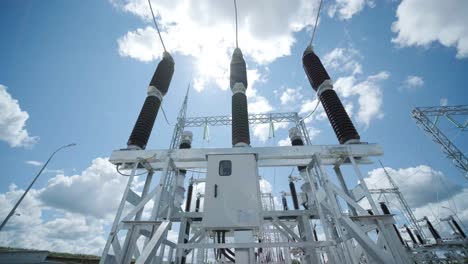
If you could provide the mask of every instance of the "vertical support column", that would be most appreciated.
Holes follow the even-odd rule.
[[[123,262],[121,263],[130,263],[132,258],[134,255],[136,245],[137,247],[136,242],[139,237],[139,231],[140,229],[136,226],[132,226],[128,231],[124,244],[123,249],[124,254],[123,255]],[[147,195],[152,180],[153,172],[154,174],[153,170],[149,171],[142,191],[141,198],[142,199]],[[143,213],[144,207],[139,211],[136,213],[134,220],[136,221],[141,220],[142,215]]]
[[[162,196],[165,191],[163,190],[166,188],[165,183],[166,185],[166,180],[171,172],[170,170],[171,160],[171,159],[168,155],[165,159],[164,164],[164,168],[161,172],[160,176],[160,180],[157,188],[160,188],[160,192],[158,192],[154,199],[153,198],[154,204],[150,219],[155,221],[159,216],[160,218],[159,213],[162,205],[161,204],[161,200]]]
[[[191,226],[190,223],[190,219],[186,219],[185,217],[181,219],[181,223],[179,229],[178,243],[187,243],[189,238]],[[186,203],[185,208],[185,212],[189,212],[190,211],[191,203],[193,195],[193,183],[192,179],[191,179],[189,184]],[[186,263],[186,258],[185,249],[177,249],[176,254],[177,259],[177,263],[184,264]]]
[[[150,218],[150,220],[156,220],[161,217],[159,216],[160,212],[162,196],[165,191],[167,182],[167,178],[171,172],[170,169],[172,160],[170,156],[166,156],[164,162],[164,168],[161,172],[160,180],[157,187],[159,190],[155,196],[153,200],[154,204]],[[155,234],[157,228],[153,227],[150,237],[146,237],[143,250],[146,251],[147,246],[153,246],[150,242]],[[147,258],[148,260],[152,260],[156,254],[155,250],[151,250]],[[161,235],[163,236],[167,236],[167,231]]]
[[[99,263],[101,264],[105,264],[109,254],[110,247],[114,244],[115,239],[118,244],[117,229],[118,225],[120,222],[121,218],[127,199],[128,194],[131,190],[131,186],[139,164],[137,161],[133,166],[132,170],[130,175],[126,186],[120,203],[108,238],[105,246],[103,250],[102,256]],[[115,251],[119,249],[114,249],[114,255],[117,262],[121,262],[120,252]]]
[[[335,165],[334,168],[335,173],[339,181],[344,193],[350,197],[352,197],[347,186],[342,173],[339,165]],[[354,207],[347,203],[349,211],[350,211],[350,215],[356,216],[358,215]]]
[[[308,242],[316,241],[313,236],[313,232],[310,223],[309,217],[305,215],[301,217],[301,222],[305,238],[305,241]],[[318,263],[320,263],[320,260],[316,250],[316,248],[306,247],[306,252],[307,254],[305,259],[307,264]]]
[[[160,246],[160,248],[158,256],[154,258],[153,263],[156,264],[163,264],[163,262],[166,246],[163,242]]]
[[[173,252],[174,248],[172,247],[169,248],[168,257],[168,263],[174,263],[172,262],[173,256]]]
[[[313,158],[315,161],[315,167],[324,187],[325,191],[327,195],[328,206],[333,215],[334,233],[336,231],[337,239],[345,237],[344,233],[344,229],[339,220],[342,216],[342,213],[338,204],[335,193],[331,187],[330,179],[329,179],[328,175],[323,168],[320,159],[316,154]],[[343,250],[340,251],[342,258],[348,260],[347,262],[351,262],[354,261],[351,251],[347,243],[339,243]]]
[[[312,231],[310,225],[309,219],[306,217],[298,217],[298,227],[301,238],[305,238],[309,242],[314,241],[312,235]],[[303,146],[304,144],[300,130],[298,127],[294,127],[289,130],[289,137],[293,146]],[[317,253],[315,248],[305,247],[306,254],[305,259],[306,263],[312,263],[318,261]],[[290,179],[290,187],[291,195],[293,199],[294,209],[297,210],[299,209],[299,205],[295,186],[291,177]],[[304,180],[304,182],[307,182],[307,178],[303,176],[307,175],[307,167],[303,166],[298,166],[297,168],[301,176]],[[299,122],[304,126],[302,128],[305,134],[307,132],[302,120]],[[309,182],[310,185],[314,183]]]
[[[311,191],[308,195],[312,200],[317,209],[321,224],[323,228],[325,236],[327,241],[332,241],[333,239],[329,225],[329,223],[321,204],[320,205],[318,194],[317,196],[318,190],[318,185],[316,182],[315,174],[311,176],[312,169],[310,168],[311,164],[303,171],[302,170],[303,178],[308,181],[311,187]],[[326,249],[328,259],[329,259],[330,263],[340,263],[336,250],[332,245]],[[308,205],[311,207],[313,204]]]
[[[236,263],[254,264],[255,262],[255,256],[254,252],[252,248],[236,248],[235,251]],[[234,239],[236,243],[250,243],[254,242],[253,231],[247,230],[243,231],[234,231]]]
[[[205,260],[205,255],[206,249],[202,248],[198,248],[197,251],[197,262],[195,263],[206,263]],[[207,240],[205,236],[204,237],[201,241],[201,243],[206,243]]]

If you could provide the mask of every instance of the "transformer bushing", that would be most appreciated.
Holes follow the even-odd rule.
[[[163,53],[163,58],[159,63],[152,78],[148,88],[147,96],[131,134],[127,143],[128,149],[145,149],[147,144],[163,98],[167,92],[174,72],[174,61],[170,54],[166,52]]]
[[[240,49],[236,48],[233,53],[230,68],[230,86],[233,94],[232,97],[232,145],[235,147],[250,146],[250,138],[248,116],[248,111],[247,98],[245,92],[248,86],[247,79],[246,64]]]
[[[344,107],[336,93],[333,89],[333,85],[327,72],[319,58],[314,52],[311,46],[308,46],[304,52],[302,60],[303,62],[303,67],[312,87],[317,93],[317,95],[320,100],[340,144],[351,143],[359,143],[360,137]]]

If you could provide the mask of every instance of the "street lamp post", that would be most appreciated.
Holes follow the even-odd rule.
[[[13,214],[26,195],[29,191],[32,186],[33,185],[44,170],[55,154],[59,151],[65,148],[74,146],[77,144],[73,143],[71,144],[65,145],[59,148],[52,153],[46,162],[42,167],[38,173],[28,187],[9,213],[0,226],[0,231],[1,231]]]

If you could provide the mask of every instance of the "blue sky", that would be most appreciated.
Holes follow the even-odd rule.
[[[0,186],[0,219],[4,217],[40,167],[25,163],[31,161],[44,162],[52,151],[62,145],[74,142],[79,145],[59,153],[39,180],[25,202],[21,215],[13,218],[7,231],[0,235],[0,245],[34,247],[39,243],[45,249],[99,254],[109,224],[124,181],[105,160],[113,150],[124,147],[146,95],[146,88],[162,53],[162,49],[155,34],[146,1],[134,0],[104,1],[0,1],[0,29],[4,36],[0,42],[0,153],[4,163]],[[324,2],[314,46],[335,82],[335,87],[356,125],[363,141],[380,143],[385,152],[382,162],[391,169],[396,181],[404,183],[402,191],[422,193],[409,199],[418,214],[434,217],[450,213],[441,206],[454,208],[464,221],[468,221],[468,191],[465,179],[443,155],[438,147],[416,125],[410,113],[414,106],[458,105],[467,103],[466,84],[468,80],[468,22],[465,15],[468,10],[466,2],[453,0],[444,2],[445,8],[440,8],[441,3],[435,0],[423,5],[421,0],[389,1],[342,0]],[[296,111],[306,116],[315,105],[315,95],[307,81],[301,65],[301,55],[309,40],[318,1],[258,1],[254,3],[238,0],[240,29],[239,44],[247,59],[249,74],[248,102],[250,112],[283,112]],[[174,123],[188,83],[193,82],[189,103],[189,116],[229,114],[231,93],[227,87],[229,58],[234,46],[233,4],[206,0],[198,2],[176,1],[154,1],[167,49],[175,59],[176,69],[169,91],[162,103],[170,121]],[[320,107],[307,122],[315,144],[337,144],[334,134]],[[276,138],[268,138],[268,127],[251,127],[252,146],[282,145],[287,137],[288,126],[276,125]],[[195,130],[194,147],[230,147],[230,128],[211,128],[210,142],[203,141],[201,131]],[[159,115],[147,148],[168,148],[173,128]],[[287,188],[287,179],[273,178],[269,170],[261,170],[276,195]],[[448,133],[462,149],[467,146],[466,136],[445,124]],[[83,226],[78,234],[53,234],[50,226],[60,227]],[[380,180],[383,172],[375,165],[363,167],[371,182]],[[26,229],[36,234],[28,238]],[[91,237],[95,244],[85,244]],[[67,193],[73,198],[63,198]]]

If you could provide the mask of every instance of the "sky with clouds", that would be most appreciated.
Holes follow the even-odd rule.
[[[4,218],[50,153],[58,147],[73,142],[79,145],[61,151],[53,160],[0,235],[0,245],[95,254],[100,254],[126,181],[107,160],[112,150],[124,148],[146,94],[146,87],[163,52],[146,0],[110,0],[106,1],[0,1],[0,29],[4,36],[0,42],[0,155],[4,163],[0,180],[0,219]],[[444,157],[438,146],[417,127],[410,113],[415,106],[459,105],[467,103],[466,84],[468,80],[468,2],[463,0],[402,0],[325,0],[313,46],[332,77],[335,89],[356,126],[363,141],[380,143],[386,154],[380,158],[407,198],[418,218],[427,215],[442,229],[446,228],[436,220],[455,211],[464,222],[468,222],[468,187],[464,178]],[[235,46],[233,1],[197,0],[162,0],[152,1],[167,49],[174,56],[176,71],[163,104],[169,124],[159,115],[147,148],[168,148],[172,129],[188,83],[192,82],[188,109],[189,116],[226,115],[230,113],[229,68],[230,57]],[[249,85],[247,92],[250,113],[281,112],[295,111],[306,117],[317,105],[317,99],[305,76],[301,63],[302,53],[309,41],[318,5],[317,0],[266,1],[238,0],[239,16],[239,45],[247,60]],[[313,144],[337,144],[336,139],[321,104],[306,121]],[[289,124],[275,124],[275,137],[270,137],[268,125],[251,126],[252,146],[290,145],[287,136]],[[211,127],[209,141],[203,140],[202,129],[194,129],[194,147],[230,147],[230,128]],[[260,168],[262,189],[277,195],[287,188],[287,172]],[[386,187],[383,170],[375,164],[362,167],[372,188]],[[448,136],[465,151],[468,146],[465,134],[442,122]]]

